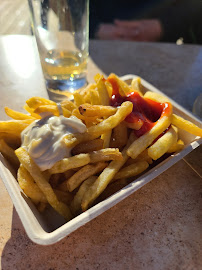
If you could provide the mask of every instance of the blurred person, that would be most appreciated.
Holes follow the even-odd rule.
[[[108,1],[90,0],[90,38],[114,40],[150,41],[176,42],[179,38],[183,39],[184,43],[195,43],[202,44],[202,0],[144,0],[110,0]]]

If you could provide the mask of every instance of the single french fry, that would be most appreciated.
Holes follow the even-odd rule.
[[[100,98],[98,92],[94,89],[93,88],[90,92],[90,97],[92,106],[93,105],[99,105],[100,103]]]
[[[31,116],[37,119],[41,119],[41,116],[37,114],[34,113],[34,109],[29,107],[26,103],[23,107]]]
[[[111,73],[108,78],[107,80],[110,82],[110,80],[115,80],[117,83],[119,87],[119,91],[120,95],[125,96],[127,96],[127,94],[131,93],[131,89],[128,84],[121,80],[118,76],[113,73]]]
[[[83,182],[79,189],[74,197],[70,207],[71,211],[75,214],[73,215],[77,215],[81,209],[81,205],[82,201],[83,198],[85,193],[87,192],[89,188],[95,181],[97,177],[98,176],[92,176],[90,177]]]
[[[99,97],[101,104],[107,106],[109,109],[110,101],[109,95],[106,83],[106,81],[103,76],[99,76],[101,77],[97,80],[97,90],[99,94]],[[103,141],[103,148],[108,148],[109,146],[111,137],[112,129],[110,129],[101,134],[101,138]],[[112,115],[116,113],[117,109],[115,107],[115,111],[113,107],[111,107],[111,110],[114,111],[111,115],[103,115],[103,118],[106,119],[107,117]],[[104,111],[104,108],[100,110]],[[106,113],[106,110],[105,111]]]
[[[56,162],[50,170],[49,168],[49,172],[52,174],[58,173],[62,173],[66,171],[74,168],[78,168],[84,166],[89,163],[90,163],[90,158],[89,154],[81,154],[67,158],[65,158],[61,160]]]
[[[81,142],[88,141],[92,139],[98,138],[99,136],[115,127],[121,122],[123,121],[128,114],[130,114],[133,108],[133,104],[131,102],[127,101],[120,106],[115,114],[102,121],[102,122],[94,126],[89,127],[86,133],[69,134],[63,138],[64,141],[67,147],[72,147],[76,145]]]
[[[42,173],[40,171],[38,167],[33,161],[30,157],[26,150],[21,147],[20,146],[15,152],[20,162],[27,170],[33,178],[37,185],[44,194],[47,200],[52,207],[66,219],[69,220],[73,217],[68,206],[63,203],[59,201],[51,186],[44,177]]]
[[[65,138],[63,138],[65,145],[66,143],[66,147],[72,147],[72,148],[79,144],[80,143],[90,141],[96,139],[100,137],[100,136],[99,132],[98,134],[92,134],[94,135],[88,134],[87,132],[82,134],[78,133],[74,134],[69,134],[63,137]]]
[[[159,138],[153,145],[148,148],[148,154],[153,160],[157,160],[158,159],[165,154],[172,145],[177,142],[177,135],[174,129],[171,126],[168,131]]]
[[[19,170],[18,168],[17,179],[21,188],[28,197],[32,199],[35,203],[44,202],[42,203],[47,203],[47,200],[44,194],[43,193],[34,181],[34,180],[30,174],[21,164]]]
[[[18,171],[17,177],[19,184],[21,188],[28,197],[32,199],[35,204],[40,202],[41,203],[47,204],[48,202],[44,194],[37,185],[34,181],[34,180],[28,171],[21,165]],[[68,204],[72,201],[73,197],[73,194],[55,189],[54,190],[54,191],[59,201]]]
[[[85,122],[87,121],[93,123],[93,124],[97,124],[98,122],[97,116],[90,117],[81,115],[78,109],[74,109],[72,112],[72,115],[75,116],[81,120]]]
[[[112,181],[126,177],[127,178],[133,177],[136,176],[146,170],[149,166],[149,164],[145,161],[137,161],[137,162],[130,165],[121,169],[115,176]]]
[[[102,75],[98,74],[94,78],[97,84],[97,91],[99,95],[100,104],[105,105],[107,107],[109,107],[110,101],[109,95],[106,83],[106,81]],[[109,147],[111,135],[112,130],[108,130],[104,132],[102,133],[104,134],[100,134],[103,141],[103,148],[105,148]],[[97,110],[99,110],[99,113],[103,113],[101,112],[105,110],[103,109],[105,108],[101,109],[102,108],[97,106]],[[111,116],[109,115],[103,115],[103,116],[105,120],[107,116]],[[113,106],[112,109],[114,111],[111,115],[115,113]],[[106,114],[106,109],[105,112]]]
[[[134,159],[149,146],[150,146],[155,139],[165,130],[169,127],[171,123],[171,119],[172,109],[171,105],[169,105],[170,107],[168,111],[168,114],[161,117],[157,122],[150,130],[140,137],[133,142],[127,151],[128,156],[132,157]]]
[[[7,107],[3,108],[5,109],[5,113],[10,117],[16,120],[20,120],[31,119],[35,120],[36,118],[30,115],[25,114],[11,109]]]
[[[90,152],[99,150],[103,148],[103,140],[101,139],[94,139],[96,140],[86,141],[88,142],[83,142],[77,145],[73,148],[71,152],[72,152],[72,155],[77,155],[81,153],[88,153]]]
[[[84,196],[82,200],[82,210],[84,211],[88,210],[87,209],[100,194],[104,191],[107,186],[111,181],[115,175],[125,163],[129,157],[128,158],[127,151],[128,147],[130,146],[131,142],[133,139],[132,135],[131,135],[126,146],[125,147],[122,152],[123,159],[120,161],[111,161],[109,165],[106,167],[93,184],[84,195]]]
[[[105,133],[101,135],[101,139],[103,140],[103,148],[109,148],[110,144],[111,137],[112,131],[113,130],[109,130],[105,132]]]
[[[12,135],[14,132],[16,136],[20,137],[22,131],[35,120],[31,119],[27,119],[25,120],[16,120],[4,121],[0,121],[0,132],[11,133]]]
[[[61,103],[61,107],[65,108],[66,109],[71,112],[78,107],[71,101],[67,99],[64,99]]]
[[[99,95],[101,104],[104,105],[108,106],[110,102],[109,98],[108,91],[105,84],[105,80],[103,76],[99,76],[101,77],[97,80],[97,88]]]
[[[71,177],[66,181],[68,189],[71,192],[79,186],[80,186],[81,183],[91,176],[96,174],[102,171],[107,165],[107,163],[103,162],[99,162],[95,164],[89,164],[83,167],[78,171]]]
[[[0,151],[7,160],[13,165],[14,165],[15,168],[18,168],[20,164],[19,165],[19,161],[14,151],[14,149],[7,145],[7,143],[2,139],[0,139]]]
[[[105,85],[107,89],[110,100],[111,99],[113,90],[111,83],[107,81],[105,81]],[[100,104],[100,103],[99,102],[99,104]]]
[[[90,163],[95,163],[103,161],[117,160],[121,161],[123,159],[122,154],[119,150],[118,148],[105,148],[107,149],[103,149],[89,153],[90,161]]]
[[[162,103],[168,102],[171,103],[170,99],[165,96],[154,92],[148,91],[147,91],[144,96],[144,98],[147,98],[157,102]]]
[[[40,97],[33,97],[29,99],[26,102],[29,107],[33,109],[35,109],[40,106],[43,105],[56,105],[56,103],[55,102],[48,99],[47,99]]]
[[[171,121],[173,125],[177,126],[177,127],[186,131],[196,136],[198,136],[202,137],[202,128],[201,128],[189,121],[184,119],[181,117],[175,114],[172,115],[172,119]]]
[[[137,77],[133,79],[131,83],[131,90],[135,90],[136,91],[142,96],[143,96],[142,91],[141,78],[139,77]]]
[[[181,151],[184,147],[184,143],[180,138],[177,142],[170,146],[170,147],[167,152],[168,153],[173,153]]]
[[[34,113],[39,114],[46,113],[50,113],[56,116],[59,116],[60,114],[60,110],[59,112],[58,106],[54,105],[42,105],[38,107],[34,110]],[[71,112],[67,109],[63,107],[60,108],[62,108],[62,112],[64,116],[68,118],[69,117],[71,116]]]
[[[47,112],[56,116],[59,116],[60,114],[58,109],[56,105],[41,105],[37,107],[34,111],[35,114],[41,114]]]
[[[74,96],[74,101],[76,105],[76,106],[80,106],[80,105],[85,103],[84,100],[84,98],[80,93],[76,92],[72,95]]]
[[[96,117],[94,116],[101,117],[108,117],[115,114],[117,110],[117,108],[111,106],[95,105],[87,104],[83,104],[79,106],[79,110],[80,114],[85,116],[92,117]]]

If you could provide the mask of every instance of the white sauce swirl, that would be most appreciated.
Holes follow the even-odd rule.
[[[22,147],[26,149],[34,161],[39,167],[43,171],[49,169],[58,161],[66,157],[71,156],[71,148],[66,147],[62,139],[66,135],[72,133],[83,133],[86,131],[86,127],[81,120],[74,116],[67,118],[62,115],[58,117],[49,115],[45,117],[40,120],[35,121],[24,130],[21,134],[22,143]]]

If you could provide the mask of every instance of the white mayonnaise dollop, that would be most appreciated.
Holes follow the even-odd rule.
[[[40,120],[36,120],[23,131],[21,135],[22,143],[22,147],[26,149],[34,161],[39,167],[43,171],[50,168],[58,161],[64,158],[71,156],[71,148],[66,147],[62,139],[66,135],[72,133],[83,133],[86,131],[86,127],[81,120],[74,116],[67,118],[62,115],[58,117],[49,115],[45,117]]]

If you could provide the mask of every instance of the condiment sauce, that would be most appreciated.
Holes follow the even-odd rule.
[[[139,130],[134,130],[135,136],[140,137],[141,136],[152,128],[160,118],[169,113],[171,107],[170,103],[166,102],[164,103],[160,103],[147,98],[141,97],[137,91],[129,93],[127,96],[121,96],[119,92],[119,86],[115,79],[113,78],[108,78],[108,81],[111,83],[112,87],[112,95],[110,105],[116,107],[120,106],[124,101],[129,101],[133,103],[133,111],[126,117],[125,121],[130,123],[134,123],[140,121],[144,122]]]
[[[65,135],[72,133],[84,133],[86,130],[86,126],[82,122],[82,121],[74,116],[67,118],[62,115],[58,116],[60,117],[55,116],[49,115],[40,120],[36,120],[30,125],[21,133],[22,145],[28,152],[32,158],[42,171],[49,169],[59,160],[71,156],[71,148],[67,148],[62,140]]]

